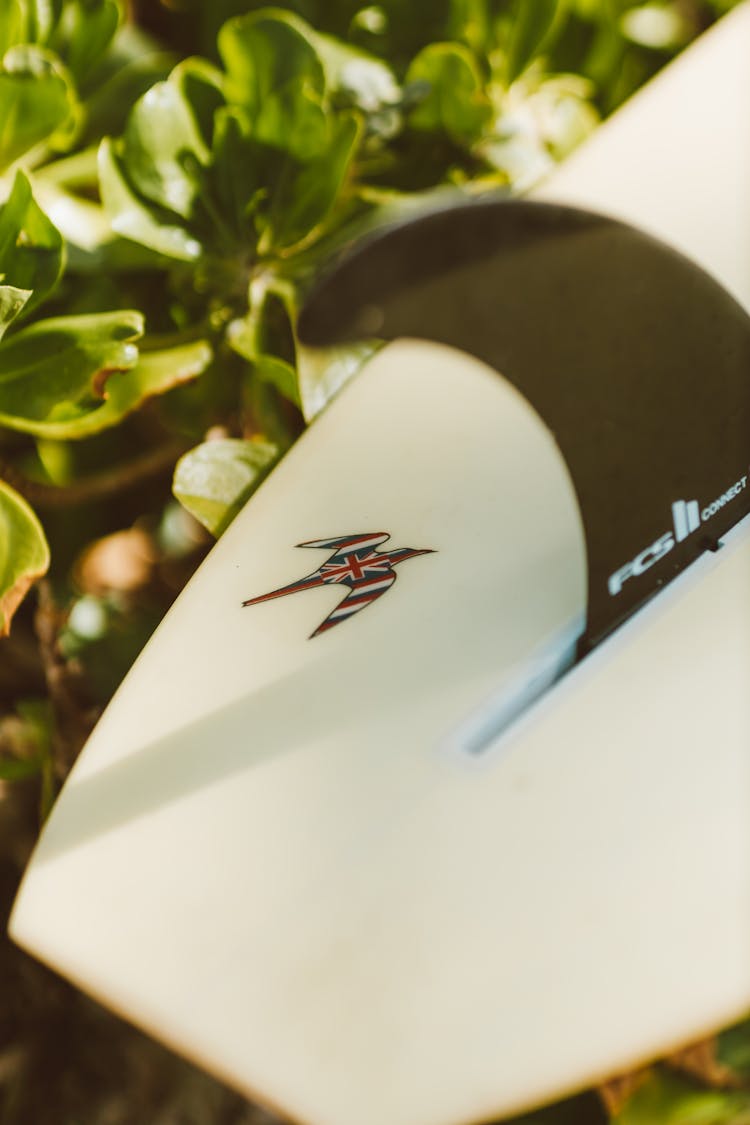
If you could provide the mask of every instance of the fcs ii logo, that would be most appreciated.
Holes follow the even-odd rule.
[[[301,543],[299,547],[326,549],[334,552],[318,569],[300,580],[266,594],[243,601],[243,606],[253,605],[314,587],[336,585],[347,587],[349,592],[339,605],[317,628],[310,636],[316,636],[339,624],[372,603],[389,589],[396,580],[395,566],[408,559],[423,554],[434,552],[430,549],[401,548],[386,553],[375,549],[390,538],[389,533],[370,533]]]
[[[641,576],[674,548],[676,544],[682,542],[699,529],[702,523],[709,520],[728,503],[735,499],[746,487],[748,478],[746,474],[714,501],[701,510],[697,500],[686,501],[680,500],[672,504],[673,530],[666,532],[629,562],[609,576],[608,585],[610,595],[615,596],[619,594],[628,578]]]

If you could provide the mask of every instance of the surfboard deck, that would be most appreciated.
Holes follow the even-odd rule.
[[[548,690],[540,692],[569,663],[587,605],[585,543],[575,493],[552,435],[522,396],[478,360],[425,341],[398,340],[386,347],[307,432],[223,536],[136,663],[75,767],[39,842],[10,922],[14,939],[98,998],[254,1098],[307,1125],[462,1125],[529,1108],[663,1053],[731,1021],[750,1008],[750,755],[750,711],[746,699],[750,654],[750,517]],[[545,187],[544,196],[615,212],[670,241],[709,270],[749,309],[750,223],[737,201],[747,199],[750,169],[727,127],[745,88],[750,7],[728,17],[613,119]],[[657,205],[683,183],[685,150],[728,172],[707,238],[695,226],[706,196],[682,190],[677,207]],[[676,103],[701,136],[671,150],[661,125]],[[617,193],[639,150],[655,170],[644,193]],[[313,636],[342,605],[342,592],[362,606]],[[534,682],[536,701],[516,717],[511,705]],[[321,581],[278,597],[265,597],[313,575]]]

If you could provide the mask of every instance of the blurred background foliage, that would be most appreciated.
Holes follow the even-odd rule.
[[[312,354],[296,338],[296,314],[315,270],[335,249],[374,225],[456,193],[527,191],[624,100],[735,3],[731,0],[391,0],[364,6],[360,0],[291,0],[273,7],[241,0],[0,0],[0,901],[3,920],[41,822],[98,715],[164,613],[213,542],[304,427],[371,353],[369,345]],[[0,1124],[266,1123],[272,1119],[112,1018],[0,939]],[[750,1123],[750,1029],[743,1025],[653,1068],[524,1119],[530,1125],[578,1125],[609,1120],[625,1125]]]

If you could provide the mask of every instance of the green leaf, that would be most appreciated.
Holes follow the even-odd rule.
[[[113,230],[120,235],[150,248],[168,257],[186,261],[194,261],[202,255],[202,246],[185,227],[164,220],[137,197],[126,177],[113,141],[105,137],[99,149],[99,170],[101,193],[105,208],[110,216]]]
[[[63,68],[53,55],[35,46],[19,45],[7,50],[0,64],[0,170],[43,142],[54,145],[70,132],[76,108],[76,101],[72,86]]]
[[[130,108],[155,82],[166,79],[174,64],[174,57],[164,52],[150,50],[148,44],[142,45],[142,52],[131,58],[119,58],[120,45],[128,42],[133,33],[133,25],[126,25],[118,34],[114,45],[107,54],[108,72],[101,77],[87,94],[85,106],[85,119],[82,124],[81,143],[86,144],[98,143],[103,136],[109,134],[120,134],[124,128]]]
[[[110,221],[103,207],[75,192],[65,190],[47,178],[45,172],[35,178],[34,193],[48,220],[59,232],[65,252],[64,261],[73,272],[78,273],[89,263],[96,261],[94,268],[104,269],[104,252],[112,250],[113,244],[123,243],[112,230]],[[128,251],[132,253],[132,245],[128,244]],[[149,254],[149,262],[153,263],[153,256]]]
[[[15,44],[26,43],[47,45],[61,16],[64,3],[76,2],[74,0],[0,0],[0,53]]]
[[[175,471],[173,485],[174,494],[184,507],[216,537],[223,533],[279,457],[279,450],[274,444],[258,439],[250,440],[224,439],[204,443],[191,450],[178,461]]]
[[[281,285],[280,292],[276,292],[272,281],[268,283],[261,280],[256,291],[253,284],[250,289],[251,310],[242,318],[237,319],[228,325],[225,338],[231,349],[252,363],[252,377],[251,394],[258,394],[258,383],[274,388],[286,399],[301,409],[297,370],[294,365],[266,350],[273,345],[274,331],[269,332],[268,310],[277,306],[270,296],[280,300],[287,316],[294,315],[296,305],[293,293]]]
[[[41,436],[60,436],[61,429],[73,430],[88,414],[101,408],[105,382],[113,372],[126,370],[134,366],[139,356],[134,341],[143,333],[143,317],[136,311],[118,312],[56,318],[37,322],[17,333],[0,347],[0,424],[12,429]]]
[[[307,160],[319,153],[328,143],[328,122],[324,104],[326,89],[324,68],[313,43],[314,37],[303,20],[279,9],[268,9],[261,12],[238,17],[227,22],[219,32],[218,46],[227,71],[227,91],[230,102],[237,102],[247,114],[252,136],[265,143],[289,153],[301,160]]]
[[[547,45],[551,33],[557,22],[563,7],[563,0],[514,0],[509,18],[509,35],[506,56],[506,79],[509,85],[523,72],[542,47]]]
[[[299,408],[301,407],[297,373],[293,366],[276,356],[265,354],[261,354],[253,361],[255,377],[276,388],[282,396]]]
[[[123,140],[122,155],[130,183],[144,198],[188,220],[192,215],[200,184],[186,165],[187,156],[205,165],[210,157],[210,152],[196,122],[191,108],[178,82],[168,80],[156,84],[137,102],[128,118]]]
[[[658,1068],[650,1073],[642,1085],[638,1086],[624,1107],[611,1121],[611,1125],[750,1125],[750,1094],[700,1088],[692,1081]]]
[[[211,181],[226,226],[244,241],[255,243],[258,234],[251,226],[253,217],[268,195],[267,184],[269,165],[279,165],[279,154],[259,144],[244,133],[241,114],[236,108],[223,106],[216,112],[213,144],[214,160],[211,172]]]
[[[262,350],[261,337],[261,329],[264,301],[266,294],[266,290],[257,302],[258,308],[247,313],[244,317],[235,319],[227,327],[225,337],[228,344],[237,354],[251,361],[255,361]]]
[[[0,211],[0,275],[15,286],[31,292],[26,308],[27,313],[41,302],[57,284],[63,267],[63,241],[59,232],[35,201],[29,181],[19,170],[16,175],[10,197]]]
[[[308,423],[320,413],[339,391],[379,349],[381,343],[363,342],[322,349],[306,348],[297,342],[298,383],[301,408],[305,419]]]
[[[489,47],[490,37],[490,14],[488,0],[450,0],[449,38],[464,43],[475,52],[485,53]]]
[[[276,182],[268,218],[268,243],[275,249],[288,248],[314,235],[334,207],[344,186],[357,146],[361,129],[360,122],[353,114],[341,115],[333,126],[330,141],[326,149],[315,158],[301,164],[289,157],[283,164]]]
[[[28,27],[28,38],[30,42],[46,44],[51,36],[61,16],[64,5],[68,0],[26,0]]]
[[[26,20],[24,0],[0,0],[0,59],[9,48],[23,42],[26,37]]]
[[[145,401],[193,380],[204,372],[213,358],[212,349],[206,341],[199,341],[171,348],[152,351],[141,351],[137,364],[128,371],[117,374],[106,382],[104,402],[98,408],[71,421],[56,424],[52,422],[45,424],[44,431],[46,438],[72,440],[87,438],[119,424],[127,416],[142,406]]]
[[[251,312],[231,324],[227,332],[227,340],[233,349],[255,364],[273,362],[258,372],[260,377],[255,384],[255,390],[272,385],[299,407],[306,422],[312,421],[341,389],[382,346],[381,341],[366,341],[328,348],[308,348],[300,342],[296,332],[296,324],[299,310],[297,293],[292,285],[277,278],[266,281],[252,298]],[[282,364],[288,371],[283,371],[275,365],[284,363],[277,357],[266,354],[265,317],[269,296],[274,296],[283,304],[294,341],[296,372],[287,364]],[[294,394],[289,393],[294,375]],[[281,442],[281,437],[274,434],[274,438]],[[270,432],[266,423],[265,431]]]
[[[9,634],[12,617],[31,585],[48,570],[49,563],[49,549],[41,526],[35,514],[25,501],[9,486],[0,479],[0,636]]]
[[[47,45],[64,59],[67,66],[79,81],[97,65],[116,34],[122,15],[119,3],[115,0],[65,0],[54,30],[47,40]]]
[[[692,36],[691,17],[676,4],[656,2],[642,4],[623,12],[620,22],[620,30],[625,37],[635,43],[650,50],[675,51],[686,44]]]
[[[400,101],[401,92],[392,69],[382,60],[337,38],[317,32],[311,38],[324,67],[328,89],[344,96],[348,103],[367,113],[376,112],[384,106],[393,105]]]
[[[213,140],[215,116],[218,110],[226,104],[223,91],[223,76],[220,70],[204,59],[193,57],[186,59],[175,67],[170,76],[170,81],[177,86],[191,110],[194,122],[200,132],[205,149],[211,148]]]
[[[409,122],[414,128],[425,131],[440,131],[461,142],[471,142],[478,138],[493,115],[493,110],[484,89],[484,83],[475,58],[469,49],[459,44],[447,43],[436,43],[428,46],[415,57],[407,73],[407,83],[428,83],[429,91],[425,99],[418,104],[409,116]]]
[[[0,285],[0,341],[6,330],[19,314],[27,303],[31,295],[31,291],[20,289],[7,285]]]

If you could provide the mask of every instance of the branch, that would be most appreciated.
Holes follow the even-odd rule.
[[[8,462],[0,460],[0,475],[30,503],[37,509],[64,509],[96,501],[132,488],[155,476],[162,474],[173,467],[176,461],[189,447],[184,441],[172,440],[165,445],[149,451],[126,463],[63,486],[52,485],[31,480]]]

